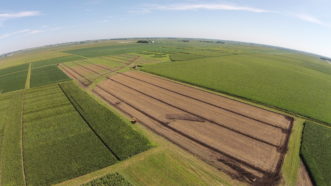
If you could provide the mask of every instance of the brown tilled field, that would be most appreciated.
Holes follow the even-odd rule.
[[[115,68],[111,68],[105,65],[101,64],[90,63],[86,61],[75,62],[71,62],[71,65],[67,65],[66,63],[60,64],[59,67],[64,72],[70,77],[73,79],[77,80],[78,82],[84,86],[88,86],[95,80],[99,77],[105,74],[112,72],[114,72],[128,65],[130,65],[140,58],[139,56],[133,56],[129,55],[131,56],[116,56],[117,58],[128,57],[129,57],[129,59],[123,60],[121,59],[123,63],[124,64],[120,66]]]
[[[112,69],[104,65],[88,63],[86,62],[79,62],[81,63],[76,63],[72,66],[69,66],[65,64],[60,64],[59,66],[67,75],[73,79],[75,79],[83,85],[86,86],[90,85],[93,81],[94,80],[100,76],[109,72],[112,72]]]
[[[199,89],[184,85],[152,75],[135,71],[119,73],[98,84],[93,91],[107,102],[160,135],[199,157],[210,164],[232,176],[237,179],[258,185],[272,184],[279,180],[279,173],[287,147],[287,143],[292,125],[292,118],[214,94]]]

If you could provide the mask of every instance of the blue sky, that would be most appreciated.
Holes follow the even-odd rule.
[[[311,52],[331,57],[331,0],[221,0],[148,0],[123,0],[119,1],[109,0],[0,0],[0,54],[16,50],[50,44],[81,40],[126,37],[191,37],[221,39],[259,43],[279,46]]]

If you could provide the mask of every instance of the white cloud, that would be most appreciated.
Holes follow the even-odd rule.
[[[45,31],[41,30],[37,30],[29,29],[24,29],[22,30],[21,30],[13,32],[0,35],[0,40],[19,35],[30,34],[35,34],[40,33]]]
[[[260,13],[271,12],[268,10],[251,7],[243,6],[232,5],[226,4],[174,4],[172,5],[153,5],[149,6],[142,10],[142,12],[148,12],[154,10],[175,10],[179,11],[198,10],[216,10],[235,11],[243,11],[256,13]]]
[[[297,19],[298,18],[303,21],[315,24],[322,25],[322,26],[331,27],[331,25],[326,23],[323,21],[313,16],[305,14],[296,14],[294,15]]]
[[[21,11],[23,12],[9,13],[0,13],[0,20],[1,18],[4,19],[9,19],[18,18],[27,17],[36,16],[40,15],[40,12],[38,11]]]

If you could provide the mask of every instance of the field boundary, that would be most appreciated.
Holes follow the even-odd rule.
[[[74,108],[79,114],[84,121],[92,131],[98,138],[103,144],[114,156],[117,160],[117,161],[121,161],[121,160],[115,153],[106,143],[101,137],[93,128],[91,125],[84,116],[77,108],[73,103],[74,99],[73,100],[69,98],[69,97],[66,92],[65,92],[60,84],[58,84],[58,85],[62,91],[63,93]],[[79,105],[78,103],[77,105]]]
[[[22,107],[21,112],[21,138],[20,142],[21,148],[21,160],[22,168],[23,174],[22,172],[23,177],[23,181],[25,186],[27,185],[26,180],[26,173],[24,163],[24,142],[23,138],[24,132],[24,125],[23,121],[24,109],[25,92],[24,90],[21,94]],[[31,68],[31,63],[30,66]]]
[[[29,89],[30,88],[30,84],[31,80],[30,82],[31,78],[31,66],[32,66],[30,62],[28,69],[28,71],[25,85],[25,89]]]

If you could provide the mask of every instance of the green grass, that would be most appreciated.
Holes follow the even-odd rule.
[[[38,68],[43,66],[54,65],[61,63],[72,61],[80,60],[84,58],[77,56],[62,56],[64,57],[59,57],[43,60],[37,61],[32,63],[32,68]]]
[[[331,151],[331,128],[326,126],[321,125],[311,122],[306,122],[304,127],[303,138],[301,149],[301,154],[306,165],[308,169],[311,174],[314,181],[318,186],[327,186],[331,185],[331,155],[330,157]]]
[[[24,181],[22,161],[21,140],[21,131],[22,125],[21,121],[22,101],[22,92],[16,92],[12,94],[0,96],[0,129],[1,133],[0,146],[1,151],[0,158],[0,184],[5,186],[10,185],[24,185]]]
[[[22,71],[8,74],[0,77],[0,94],[3,93],[17,90],[24,89],[25,87],[26,80],[28,71],[26,70],[27,71]]]
[[[151,146],[148,140],[142,135],[136,131],[127,123],[118,116],[103,106],[98,103],[91,97],[71,82],[66,83],[62,83],[61,86],[64,91],[76,108],[83,116],[94,130],[118,157],[122,160],[126,159],[136,154],[144,151],[150,148]]]
[[[45,87],[27,90],[25,94],[24,103],[24,115],[23,119],[24,123],[24,154],[27,185],[47,185],[56,183],[94,171],[113,164],[117,162],[116,158],[113,155],[103,144],[88,126],[57,85],[53,85]]]
[[[84,186],[129,186],[133,185],[129,183],[123,176],[116,172],[116,173],[109,174],[105,176],[94,180],[88,183],[84,184],[81,185]]]
[[[182,159],[171,153],[166,152],[162,152],[146,157],[141,161],[130,165],[120,172],[123,175],[134,185],[141,186],[147,185],[152,186],[157,186],[162,185],[167,186],[172,185],[170,186],[191,185],[189,186],[198,185],[209,185],[213,183],[215,184],[214,180],[205,180],[194,170],[190,168],[191,164],[186,162],[181,160]]]
[[[29,65],[27,76],[25,85],[25,89],[31,88],[30,87],[30,83],[31,75],[31,62]]]
[[[145,71],[216,91],[240,97],[267,105],[277,107],[290,112],[293,112],[331,124],[331,115],[329,112],[331,109],[331,96],[329,96],[331,91],[331,65],[321,62],[313,57],[293,54],[253,54],[246,55],[238,55],[208,58],[178,62],[161,63],[154,65],[147,65],[142,68]]]
[[[31,81],[30,86],[32,87],[36,87],[45,85],[57,82],[68,80],[70,80],[71,79],[56,66],[46,66],[41,68],[32,69],[31,74]]]
[[[290,138],[288,145],[288,150],[286,155],[285,156],[284,162],[281,170],[282,176],[284,180],[286,186],[292,186],[296,185],[297,181],[298,171],[300,167],[301,162],[300,153],[300,148],[302,135],[303,127],[304,120],[300,119],[295,119],[292,129],[291,135]]]

